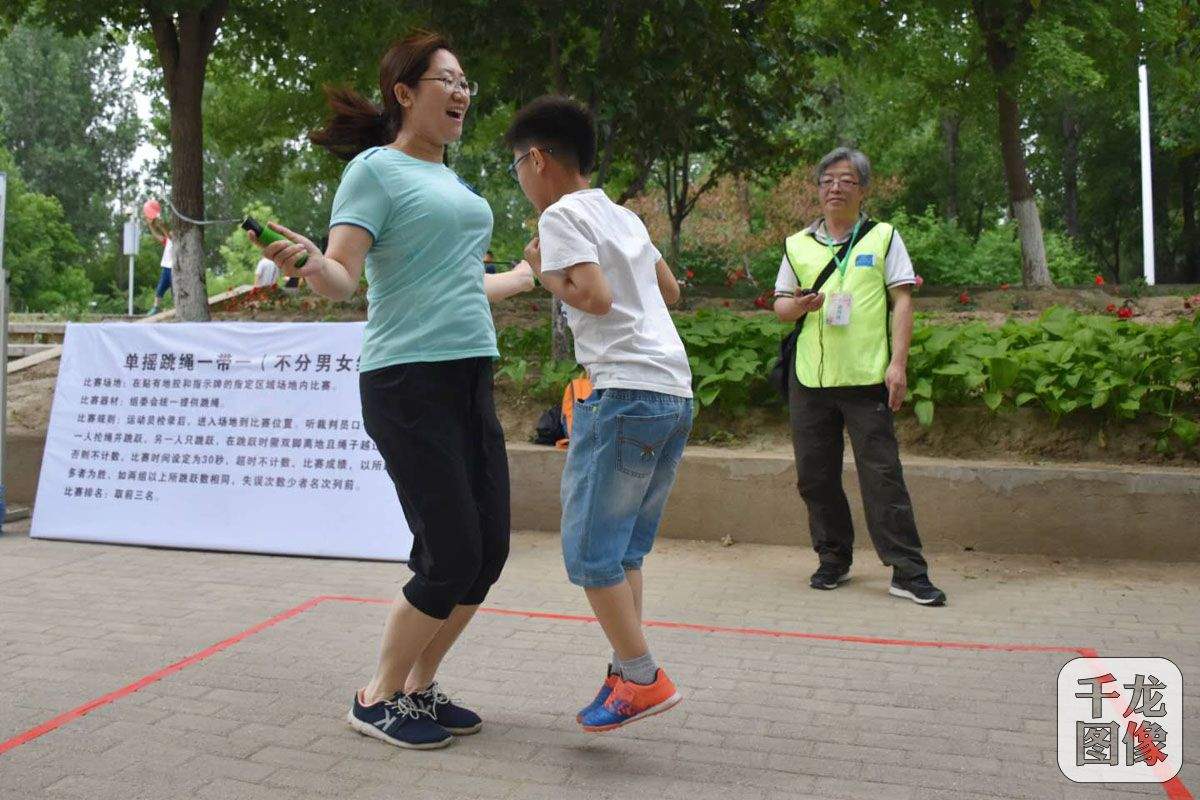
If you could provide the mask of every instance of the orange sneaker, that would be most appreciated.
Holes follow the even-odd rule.
[[[609,696],[601,706],[581,714],[580,723],[584,730],[590,732],[601,732],[615,729],[644,718],[664,712],[675,706],[682,698],[673,683],[660,667],[653,683],[648,685],[637,684],[619,677]]]

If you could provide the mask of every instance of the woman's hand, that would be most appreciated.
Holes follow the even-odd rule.
[[[309,279],[323,275],[326,266],[325,261],[319,248],[309,239],[277,223],[269,222],[268,227],[286,237],[286,240],[275,241],[264,246],[253,231],[246,231],[250,241],[259,247],[265,257],[271,259],[287,277],[299,277]],[[296,262],[306,252],[309,258],[303,266],[297,266]]]
[[[532,267],[528,261],[522,260],[510,270],[510,273],[519,277],[520,281],[520,287],[519,291],[522,293],[530,291],[535,288],[536,282],[535,275]]]

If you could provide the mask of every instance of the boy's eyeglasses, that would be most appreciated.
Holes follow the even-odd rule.
[[[472,81],[468,81],[464,78],[455,78],[447,76],[440,77],[420,78],[417,81],[437,81],[442,83],[446,91],[450,93],[457,91],[469,97],[475,97],[479,92],[479,86],[477,82]]]
[[[523,155],[518,158],[508,166],[508,171],[513,180],[518,180],[518,176],[517,171],[520,163],[528,157],[534,149],[532,148]],[[538,148],[544,153],[550,154],[555,151],[551,148]]]

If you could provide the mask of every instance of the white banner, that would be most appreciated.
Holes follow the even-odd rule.
[[[68,324],[30,533],[33,537],[219,550],[398,560],[407,559],[413,539],[379,454],[362,427],[358,385],[358,358],[363,323],[225,323],[159,324]]]

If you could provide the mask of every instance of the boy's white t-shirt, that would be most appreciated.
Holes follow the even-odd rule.
[[[637,214],[611,201],[602,189],[589,189],[569,193],[545,210],[537,223],[543,272],[560,270],[582,263],[598,263],[614,297],[610,313],[597,317],[564,304],[568,323],[575,338],[576,360],[586,368],[596,389],[619,388],[646,390],[683,397],[692,397],[691,372],[683,345],[658,286],[656,264],[662,258]]]

